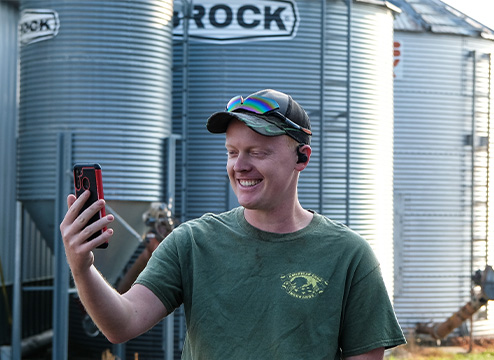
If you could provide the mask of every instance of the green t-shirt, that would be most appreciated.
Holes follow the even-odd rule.
[[[264,232],[250,225],[243,216],[243,207],[219,215],[207,214],[200,218],[183,223],[170,234],[154,252],[145,270],[141,273],[136,282],[147,287],[156,294],[170,313],[183,303],[186,317],[187,334],[182,359],[284,359],[335,359],[364,353],[379,347],[392,347],[406,342],[397,321],[385,287],[377,260],[367,242],[357,234],[344,226],[316,213],[308,227],[293,233],[281,234]]]

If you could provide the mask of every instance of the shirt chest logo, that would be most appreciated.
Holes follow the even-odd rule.
[[[309,272],[297,272],[280,276],[282,283],[282,288],[290,295],[296,298],[303,299],[310,299],[315,297],[319,295],[324,292],[325,288],[328,286],[328,282],[316,275]]]

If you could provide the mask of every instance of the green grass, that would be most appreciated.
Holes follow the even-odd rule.
[[[432,354],[410,354],[406,357],[397,356],[391,355],[385,359],[392,360],[401,360],[405,359],[424,360],[494,360],[494,351],[486,351],[481,353],[472,353],[468,354],[460,353],[452,354],[454,353],[446,353],[436,352]]]

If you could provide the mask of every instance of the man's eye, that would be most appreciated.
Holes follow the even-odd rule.
[[[253,157],[258,157],[256,158],[264,157],[268,154],[267,153],[262,151],[254,151],[253,153],[252,151],[250,155]]]

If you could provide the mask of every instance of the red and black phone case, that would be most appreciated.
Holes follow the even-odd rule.
[[[88,189],[90,192],[90,197],[83,206],[80,212],[81,213],[85,210],[92,204],[98,200],[104,198],[102,176],[102,170],[100,164],[75,164],[73,168],[75,194],[77,198]],[[103,217],[106,216],[105,208],[103,208],[89,220],[87,225],[91,224]],[[106,229],[106,227],[90,236],[89,240],[91,240],[102,234]],[[97,247],[100,248],[105,248],[108,246],[108,242],[107,242]]]

